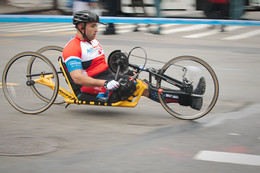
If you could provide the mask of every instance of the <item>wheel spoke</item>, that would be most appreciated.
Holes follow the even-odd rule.
[[[170,97],[163,94],[158,94],[159,98],[162,105],[165,109],[167,111],[172,115],[178,118],[183,119],[197,119],[202,117],[211,111],[214,106],[216,102],[218,97],[219,87],[218,81],[216,75],[212,69],[207,63],[200,59],[195,57],[189,56],[182,56],[173,59],[166,63],[163,67],[161,71],[161,75],[168,76],[179,81],[183,81],[183,85],[188,84],[193,86],[193,91],[197,86],[201,77],[204,77],[206,81],[206,89],[204,95],[192,94],[188,96],[181,94],[180,95],[176,94],[175,98],[178,97],[181,104],[181,98],[185,98],[185,102],[186,106],[181,106],[180,104],[171,102],[167,97]],[[168,92],[169,89],[174,91],[178,90],[184,92],[181,87],[172,84],[163,80],[157,80],[157,88],[167,88]],[[190,106],[192,102],[197,104],[200,98],[203,102],[202,106],[200,110],[193,109],[195,105]]]
[[[24,52],[19,54],[12,58],[6,66],[4,70],[2,82],[3,84],[3,89],[5,96],[11,105],[16,109],[24,113],[33,114],[39,113],[49,108],[52,104],[57,96],[59,84],[57,73],[54,67],[48,59],[42,55],[35,52]],[[52,75],[51,81],[55,84],[53,90],[49,87],[35,82],[39,78],[49,75],[32,75],[35,74],[43,74],[47,72]],[[32,56],[34,59],[33,64],[31,63]],[[14,84],[16,85],[9,85]]]
[[[36,51],[39,53],[43,55],[49,59],[50,59],[59,75],[60,76],[64,75],[63,74],[60,69],[60,66],[58,60],[59,57],[63,55],[62,54],[63,48],[58,46],[46,46]],[[54,103],[55,104],[60,104],[65,103],[65,101],[63,97],[59,95],[58,95]],[[60,86],[67,90],[69,90],[69,86],[67,84],[65,80],[60,80],[59,83]]]

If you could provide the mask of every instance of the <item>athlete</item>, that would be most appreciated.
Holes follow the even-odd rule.
[[[114,80],[109,80],[93,78],[98,75],[100,76],[105,75],[111,75],[111,73],[105,59],[104,51],[96,38],[96,35],[98,31],[99,17],[95,14],[89,11],[79,11],[74,14],[73,21],[77,31],[76,35],[73,39],[68,42],[63,51],[63,59],[69,72],[71,77],[75,83],[82,86],[81,91],[87,93],[93,94],[97,94],[106,90],[114,90],[119,87],[119,83]]]
[[[73,23],[76,29],[76,35],[73,39],[68,42],[63,50],[63,62],[65,62],[66,67],[74,83],[83,86],[80,88],[82,93],[87,93],[93,95],[95,95],[98,100],[105,101],[109,101],[110,94],[114,91],[118,89],[120,85],[118,81],[115,81],[115,74],[111,72],[105,59],[104,51],[98,40],[96,39],[96,35],[98,31],[99,16],[89,11],[80,11],[75,13],[73,19]],[[182,105],[187,106],[191,106],[193,109],[200,110],[202,105],[202,98],[197,99],[195,103],[191,103],[190,99],[181,99],[180,96],[166,96],[164,97],[168,97],[168,102],[176,102]],[[205,90],[205,79],[202,77],[197,87],[194,91],[195,94],[204,94]],[[155,101],[159,102],[157,92],[151,91],[146,90],[143,95]],[[120,75],[119,78],[123,78],[125,80],[130,81],[129,88],[125,90],[132,90],[134,87],[134,81],[132,81],[129,75]]]

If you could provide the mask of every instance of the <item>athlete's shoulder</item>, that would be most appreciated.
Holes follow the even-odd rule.
[[[80,49],[80,44],[81,40],[76,36],[77,37],[72,38],[66,45],[64,49],[65,50],[67,51],[71,49],[72,48],[77,49],[79,47]]]
[[[63,58],[65,59],[72,56],[75,56],[80,58],[81,56],[81,49],[80,42],[81,42],[79,38],[77,37],[75,37],[68,42],[63,50]]]

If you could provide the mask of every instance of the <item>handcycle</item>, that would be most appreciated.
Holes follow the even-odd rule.
[[[66,107],[70,104],[122,107],[135,107],[145,90],[156,91],[160,102],[163,107],[168,113],[177,118],[185,120],[192,120],[200,118],[209,113],[213,108],[217,101],[219,93],[219,85],[217,77],[214,71],[206,62],[199,58],[192,56],[180,56],[172,59],[165,63],[157,60],[157,62],[164,63],[163,67],[158,69],[145,67],[148,59],[145,50],[140,47],[135,47],[128,53],[124,53],[119,50],[113,51],[109,56],[107,61],[111,71],[116,74],[115,80],[119,80],[117,75],[131,72],[132,76],[136,83],[135,90],[130,93],[127,99],[123,99],[116,102],[106,102],[98,101],[92,97],[91,99],[84,99],[78,98],[79,90],[79,86],[74,83],[66,69],[66,67],[61,58],[58,58],[59,66],[54,66],[50,59],[43,55],[44,52],[53,51],[62,52],[62,48],[57,46],[47,46],[35,51],[28,51],[17,54],[8,62],[3,71],[2,82],[2,86],[4,94],[9,103],[17,110],[26,114],[37,114],[46,110],[54,103],[60,104],[67,103]],[[203,98],[203,107],[199,110],[190,109],[190,107],[167,101],[167,96],[184,96],[189,99]],[[193,90],[197,85],[202,75],[206,82],[206,89],[203,95],[194,94]],[[144,59],[145,62],[142,65],[129,62],[132,57]],[[64,83],[60,86],[60,76],[64,76],[66,82],[70,89],[64,89]],[[139,78],[142,71],[148,73],[148,80]],[[140,50],[144,53],[143,57],[134,54],[135,50]],[[64,99],[57,100],[57,95]]]

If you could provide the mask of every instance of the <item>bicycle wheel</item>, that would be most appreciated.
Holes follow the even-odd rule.
[[[60,70],[60,66],[58,60],[59,56],[62,56],[63,48],[58,46],[46,46],[44,47],[43,47],[36,51],[36,52],[41,54],[45,56],[45,57],[49,57],[47,58],[52,61],[53,64],[56,69],[57,72],[61,71]]]
[[[36,114],[44,111],[48,109],[52,104],[55,100],[58,93],[59,85],[59,81],[57,73],[52,63],[44,56],[38,53],[34,52],[23,52],[15,56],[9,61],[4,69],[3,73],[2,82],[2,86],[4,94],[9,103],[16,109],[21,112],[28,114]],[[41,84],[38,79],[44,79],[49,85],[49,86]],[[33,65],[28,73],[28,63],[30,66],[32,57],[34,60]],[[43,95],[39,96],[38,93],[44,93],[45,100],[42,99]],[[34,88],[37,88],[37,92],[33,91]]]
[[[192,120],[200,118],[204,116],[212,110],[217,101],[219,93],[219,85],[217,77],[215,73],[211,67],[204,61],[196,57],[190,56],[181,56],[172,59],[165,64],[160,71],[160,75],[168,76],[179,81],[187,83],[192,85],[194,90],[198,84],[201,77],[205,77],[206,87],[204,95],[196,95],[191,93],[188,98],[196,100],[196,98],[202,98],[203,102],[201,109],[199,110],[192,109],[190,106],[182,106],[178,103],[175,103],[167,101],[167,95],[158,93],[159,100],[166,111],[170,113],[171,115],[180,119],[188,120]],[[157,85],[156,83],[157,88],[166,88],[177,91],[177,92],[182,90],[171,82],[161,79],[157,79]]]
[[[53,64],[59,76],[59,77],[64,75],[63,74],[61,70],[60,71],[60,66],[58,60],[59,57],[63,55],[62,54],[63,48],[58,46],[45,46],[38,50],[37,49],[37,53],[39,53],[43,55],[49,59]],[[56,99],[54,103],[55,104],[60,104],[65,103],[65,102],[64,98],[60,95],[58,94]],[[63,80],[59,80],[59,86],[63,87],[64,89],[69,90],[69,86],[67,84],[65,79]],[[34,91],[37,92],[36,88]],[[41,95],[39,92],[39,96]],[[43,97],[42,99],[44,99]],[[33,61],[32,62],[33,64]]]

